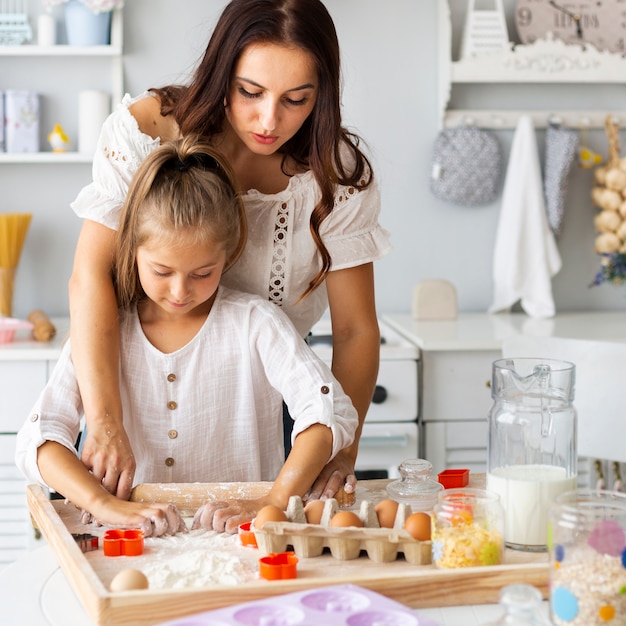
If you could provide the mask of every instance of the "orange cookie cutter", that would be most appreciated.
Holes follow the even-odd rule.
[[[238,530],[238,534],[240,541],[243,546],[247,546],[252,548],[256,548],[258,547],[255,534],[251,529],[251,522],[246,522],[239,525]]]
[[[120,529],[113,529],[105,531],[103,538],[103,546],[105,556],[137,556],[143,554],[144,542],[144,536],[142,531],[137,529],[122,530]]]
[[[259,572],[262,578],[269,580],[292,579],[297,577],[297,567],[298,559],[293,552],[283,552],[281,553],[271,553],[259,559]]]

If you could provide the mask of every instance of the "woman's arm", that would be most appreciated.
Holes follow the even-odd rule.
[[[313,478],[319,474],[332,451],[332,431],[322,424],[315,424],[300,433],[296,437],[291,451],[267,496],[253,500],[234,500],[226,502],[209,502],[199,509],[194,516],[192,528],[202,527],[222,532],[235,533],[241,523],[252,520],[261,507],[272,504],[286,510],[290,496],[295,495],[303,496],[311,486]]]
[[[69,284],[71,325],[72,359],[75,367],[84,408],[87,431],[82,450],[82,462],[107,491],[123,499],[129,499],[135,470],[135,459],[124,428],[119,386],[119,331],[118,310],[111,274],[115,232],[93,221],[85,220],[77,244],[72,275]]]
[[[363,423],[372,399],[378,373],[380,349],[380,332],[376,313],[373,263],[368,263],[357,267],[330,272],[326,279],[332,325],[333,345],[332,371],[351,400],[358,413],[359,423],[353,444],[340,452],[323,469],[314,483],[308,495],[310,500],[322,497],[332,497],[340,487],[345,485],[347,493],[353,491],[356,486],[354,470]]]
[[[118,499],[103,487],[97,477],[90,473],[73,452],[61,444],[54,441],[46,441],[37,449],[37,463],[43,480],[52,488],[69,500],[75,506],[89,512],[99,523],[117,526],[139,528],[147,535],[173,534],[187,529],[184,521],[174,506],[165,503],[157,504],[133,503]]]

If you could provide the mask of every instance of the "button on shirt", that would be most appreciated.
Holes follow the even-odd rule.
[[[329,426],[333,434],[333,454],[352,442],[358,421],[356,411],[327,366],[313,352],[279,308],[259,297],[234,291],[221,286],[212,309],[200,331],[187,345],[169,355],[158,351],[145,337],[135,310],[122,315],[120,326],[121,380],[124,423],[137,463],[135,482],[213,482],[274,480],[284,461],[282,434],[282,397],[295,417],[294,436],[317,422]],[[78,434],[82,408],[68,341],[48,384],[29,415],[38,414],[40,418],[33,422],[27,419],[18,436],[16,462],[31,480],[43,482],[36,466],[36,449],[49,438],[72,448]]]

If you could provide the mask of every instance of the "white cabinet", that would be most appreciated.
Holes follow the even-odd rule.
[[[0,91],[7,89],[27,89],[39,92],[41,96],[40,153],[0,153],[0,163],[90,163],[93,155],[76,152],[78,137],[78,110],[79,92],[84,89],[98,89],[110,93],[112,103],[119,103],[123,96],[123,60],[122,55],[123,25],[122,10],[117,9],[113,11],[111,27],[111,44],[104,46],[72,46],[66,45],[42,46],[29,44],[0,46]],[[72,151],[64,153],[52,153],[45,138],[56,122],[60,122],[72,141]],[[37,68],[37,84],[32,83],[33,67]],[[30,15],[32,24],[36,20],[36,15]]]
[[[502,344],[508,337],[557,337],[608,342],[626,342],[626,312],[569,313],[543,320],[533,319],[523,314],[507,314],[461,313],[456,320],[436,321],[416,321],[409,315],[385,315],[382,320],[420,349],[422,359],[421,408],[422,431],[421,454],[432,463],[434,474],[444,469],[464,467],[473,472],[485,472],[487,459],[487,421],[492,402],[490,387],[493,361],[502,357]],[[579,457],[578,480],[580,486],[595,486],[597,478],[596,459]],[[615,462],[602,459],[601,464],[607,488],[616,482]],[[617,466],[623,480],[626,476],[626,464],[622,463]]]
[[[22,425],[47,380],[57,360],[70,324],[66,319],[53,319],[58,333],[52,342],[44,343],[31,340],[28,331],[18,331],[13,342],[0,345],[0,569],[17,559],[24,552],[36,546],[42,536],[33,528],[27,506],[25,493],[26,481],[14,463],[16,433]]]

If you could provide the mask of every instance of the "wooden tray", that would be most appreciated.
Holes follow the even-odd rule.
[[[301,559],[298,565],[298,577],[292,580],[272,581],[257,580],[239,585],[214,585],[198,588],[168,590],[158,589],[111,593],[107,586],[117,572],[130,567],[141,569],[142,558],[144,564],[159,555],[146,553],[139,557],[105,557],[101,549],[83,554],[71,533],[103,534],[105,529],[82,525],[76,508],[59,500],[51,501],[40,487],[32,485],[27,490],[29,507],[34,520],[45,536],[69,582],[95,624],[120,626],[157,624],[181,616],[304,589],[350,582],[380,593],[414,608],[498,602],[500,588],[504,585],[523,582],[538,587],[547,598],[548,555],[506,550],[504,565],[440,571],[431,565],[412,565],[401,557],[390,563],[373,563],[366,555],[349,561],[338,560],[326,553],[315,558]],[[173,502],[182,510],[189,514],[206,501],[233,498],[254,498],[268,491],[270,483],[194,484],[180,485],[141,485],[134,490],[133,499]],[[364,500],[377,501],[386,498],[385,487],[389,480],[359,481],[355,509]],[[251,548],[240,548],[247,559],[258,557]]]

